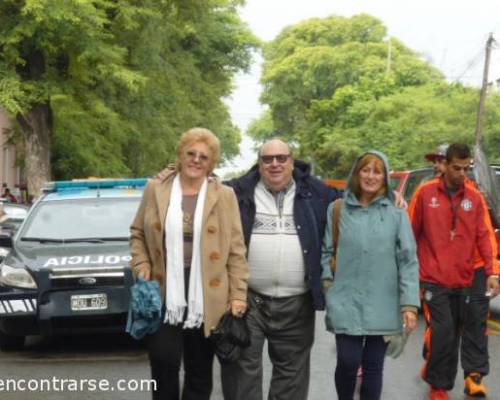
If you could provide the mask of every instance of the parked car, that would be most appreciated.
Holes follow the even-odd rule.
[[[391,188],[401,193],[407,202],[409,203],[415,191],[420,184],[434,175],[434,171],[432,167],[426,167],[412,170],[400,171],[395,171],[390,173],[390,180]],[[333,187],[345,189],[345,181],[337,180],[325,179],[324,182]],[[491,164],[490,166],[495,172],[498,181],[500,186],[500,164]],[[495,231],[499,250],[498,257],[500,260],[500,226],[497,226]],[[473,177],[471,171],[471,179]]]
[[[344,191],[347,186],[347,182],[346,180],[334,179],[325,179],[324,182],[326,184],[329,186],[339,190]]]
[[[145,178],[125,180],[91,180],[56,182],[50,185],[43,196],[33,205],[15,237],[8,243],[11,250],[0,265],[0,349],[7,350],[21,348],[27,335],[35,334],[48,335],[59,333],[80,333],[124,331],[128,309],[130,286],[134,283],[129,263],[129,227],[138,207],[146,182]]]
[[[428,168],[423,168],[411,170],[391,172],[390,177],[391,187],[402,194],[407,202],[411,201],[412,196],[418,186],[425,180],[433,176],[434,172],[433,167],[426,167]],[[499,186],[500,184],[500,164],[491,164],[490,166],[495,172]],[[472,173],[471,174],[471,178],[473,178]]]
[[[434,172],[433,168],[429,167],[430,168],[424,168],[412,170],[390,172],[390,182],[392,189],[400,192],[408,203],[410,202],[413,194],[418,186],[425,180],[433,176]]]
[[[0,263],[6,256],[10,250],[6,245],[11,242],[12,238],[15,234],[26,217],[29,207],[24,205],[11,203],[4,203],[0,202]]]
[[[405,171],[397,171],[390,174],[392,188],[400,192],[404,196],[405,200],[409,203],[417,187],[426,179],[433,176],[433,170],[431,167],[425,168]],[[500,226],[496,226],[495,232],[498,246],[498,258],[500,261]],[[497,178],[500,186],[500,165],[492,164],[491,167],[495,172]],[[472,173],[471,174],[471,178],[473,178]]]

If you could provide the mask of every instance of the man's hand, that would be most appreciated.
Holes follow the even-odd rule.
[[[328,290],[332,285],[333,284],[333,280],[328,278],[325,278],[321,280],[321,289],[324,296]]]
[[[164,181],[167,177],[171,171],[172,170],[168,167],[158,173],[157,175],[153,176],[153,180],[154,179],[161,181]]]
[[[231,310],[232,315],[236,317],[242,317],[244,314],[247,308],[247,304],[245,301],[239,300],[232,300],[230,304]]]
[[[395,190],[393,192],[395,196],[395,206],[398,208],[402,209],[406,209],[408,208],[408,204],[404,198],[401,194],[401,193]]]
[[[489,276],[487,280],[487,285],[486,283],[487,289],[487,293],[491,293],[489,298],[493,298],[497,296],[500,292],[500,286],[498,276]]]

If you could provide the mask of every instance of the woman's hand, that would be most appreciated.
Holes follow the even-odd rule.
[[[232,300],[230,304],[231,310],[232,315],[236,317],[242,317],[244,314],[247,308],[247,304],[245,301],[239,300]]]
[[[151,276],[150,270],[147,265],[143,265],[139,267],[137,267],[137,278],[141,278],[145,280],[150,280]]]
[[[418,323],[417,315],[415,312],[411,311],[404,311],[403,314],[403,325],[407,334],[411,333],[416,330]]]

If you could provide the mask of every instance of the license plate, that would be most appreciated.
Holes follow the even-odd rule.
[[[90,294],[86,295],[71,295],[71,310],[74,311],[101,310],[104,310],[108,308],[107,294]]]

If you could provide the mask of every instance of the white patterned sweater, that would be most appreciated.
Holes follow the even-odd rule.
[[[273,195],[265,186],[261,180],[256,186],[254,196],[256,207],[256,214],[249,246],[248,259],[250,266],[250,276],[249,287],[256,292],[267,296],[282,297],[304,294],[308,289],[305,280],[305,266],[302,251],[293,216],[293,206],[296,188],[294,181],[285,191]]]

